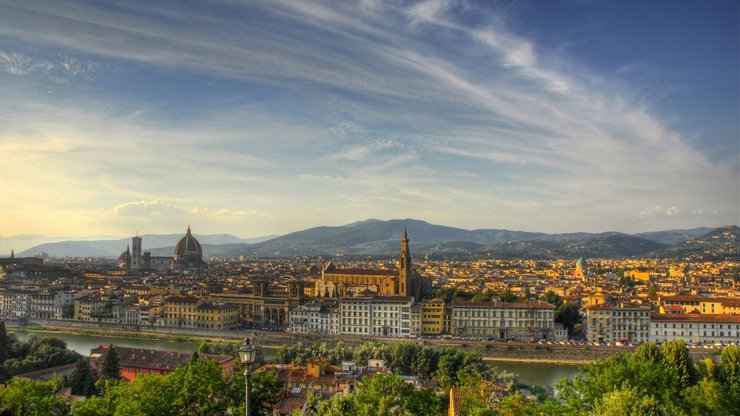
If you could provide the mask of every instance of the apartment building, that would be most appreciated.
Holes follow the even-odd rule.
[[[238,327],[241,308],[237,305],[220,302],[207,302],[205,299],[191,296],[170,296],[164,300],[164,318],[161,322],[164,326],[186,328],[215,329],[219,330],[230,329],[234,329]]]
[[[437,335],[445,333],[445,314],[449,314],[449,311],[443,299],[433,299],[425,301],[421,304],[421,331],[423,335]]]
[[[603,304],[595,305],[584,308],[586,315],[585,321],[587,339],[593,342],[597,341],[612,342],[622,341],[639,343],[648,341],[650,328],[650,307],[628,303],[624,303],[617,306]]]
[[[660,343],[677,339],[682,339],[691,344],[702,343],[706,344],[725,343],[732,343],[740,344],[740,315],[716,314],[652,314],[650,328],[650,341]]]
[[[525,302],[485,302],[453,303],[452,308],[452,334],[457,336],[502,339],[513,339],[519,341],[535,341],[541,339],[555,339],[555,306],[546,303],[537,301],[527,301]]]
[[[348,335],[365,335],[399,337],[406,337],[413,336],[411,318],[411,308],[414,303],[414,297],[390,296],[364,296],[340,299],[340,333]]]
[[[289,317],[289,332],[296,333],[338,334],[339,334],[339,325],[340,315],[338,302],[317,302],[311,304],[301,305],[290,310]]]

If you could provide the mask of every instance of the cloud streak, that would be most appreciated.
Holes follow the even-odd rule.
[[[101,232],[143,227],[135,223],[138,216],[153,228],[151,213],[175,210],[177,221],[204,214],[216,232],[231,231],[244,236],[284,232],[317,224],[349,222],[366,217],[414,217],[470,228],[498,227],[548,231],[638,231],[651,228],[722,224],[738,219],[738,158],[713,159],[657,115],[638,91],[552,51],[500,24],[505,16],[471,19],[471,4],[437,0],[411,4],[279,1],[246,3],[227,1],[210,2],[207,11],[177,3],[126,2],[113,9],[99,3],[76,0],[52,9],[34,1],[0,6],[0,37],[18,48],[0,52],[0,87],[11,99],[0,102],[0,147],[1,155],[0,184],[20,196],[17,201],[0,203],[0,215],[40,204],[53,209],[42,195],[62,185],[72,192],[59,200],[78,212],[90,212]],[[19,174],[38,191],[32,192],[8,179]],[[15,232],[48,232],[40,221],[36,229]]]

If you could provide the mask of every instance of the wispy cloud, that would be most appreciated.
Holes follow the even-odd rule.
[[[18,47],[0,51],[0,88],[8,99],[0,101],[0,185],[19,198],[0,203],[0,214],[35,205],[53,209],[43,194],[61,188],[69,190],[58,203],[90,214],[101,228],[117,214],[118,228],[133,226],[128,221],[174,210],[173,221],[185,221],[187,216],[203,216],[217,227],[234,226],[245,236],[281,232],[334,219],[339,223],[366,217],[414,216],[474,228],[485,226],[560,231],[644,228],[647,224],[698,225],[689,221],[726,222],[738,217],[738,157],[713,158],[658,116],[639,88],[617,82],[501,25],[502,16],[470,18],[470,4],[439,0],[402,5],[381,2],[213,1],[206,12],[178,3],[127,2],[113,8],[101,3],[73,0],[54,8],[32,1],[0,6],[0,38]],[[72,85],[42,79],[63,76],[83,83]],[[24,184],[9,179],[23,176]]]

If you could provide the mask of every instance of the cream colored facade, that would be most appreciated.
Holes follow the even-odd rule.
[[[527,302],[487,302],[452,304],[452,334],[464,337],[477,337],[500,339],[513,339],[519,341],[536,341],[542,339],[555,339],[555,306],[546,303],[537,301]]]
[[[340,302],[340,333],[347,335],[363,335],[397,337],[408,337],[413,336],[412,327],[419,327],[411,322],[412,317],[411,308],[414,303],[413,298],[397,296],[389,297],[376,296],[374,297],[363,297],[343,298]]]
[[[307,304],[296,307],[290,310],[289,317],[289,332],[294,333],[339,334],[339,306],[338,301],[324,304]]]
[[[740,315],[707,315],[687,314],[677,315],[673,314],[665,315],[653,314],[651,318],[650,342],[664,342],[677,339],[682,339],[691,344],[702,343],[710,344],[721,343],[731,343],[740,344]]]
[[[649,338],[650,322],[650,307],[627,304],[619,306],[613,306],[606,304],[602,304],[584,308],[586,315],[585,323],[587,339],[592,342],[602,341],[607,342],[616,342],[622,340],[637,343],[647,342]]]

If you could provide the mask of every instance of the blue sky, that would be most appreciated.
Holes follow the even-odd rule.
[[[74,236],[180,232],[189,223],[198,234],[229,232],[243,237],[283,233],[318,225],[337,225],[368,218],[415,218],[463,228],[501,228],[550,232],[642,231],[738,223],[740,198],[738,2],[732,1],[494,1],[466,2],[435,0],[415,2],[347,1],[191,1],[57,2],[0,0],[0,190],[0,236],[35,234]]]

